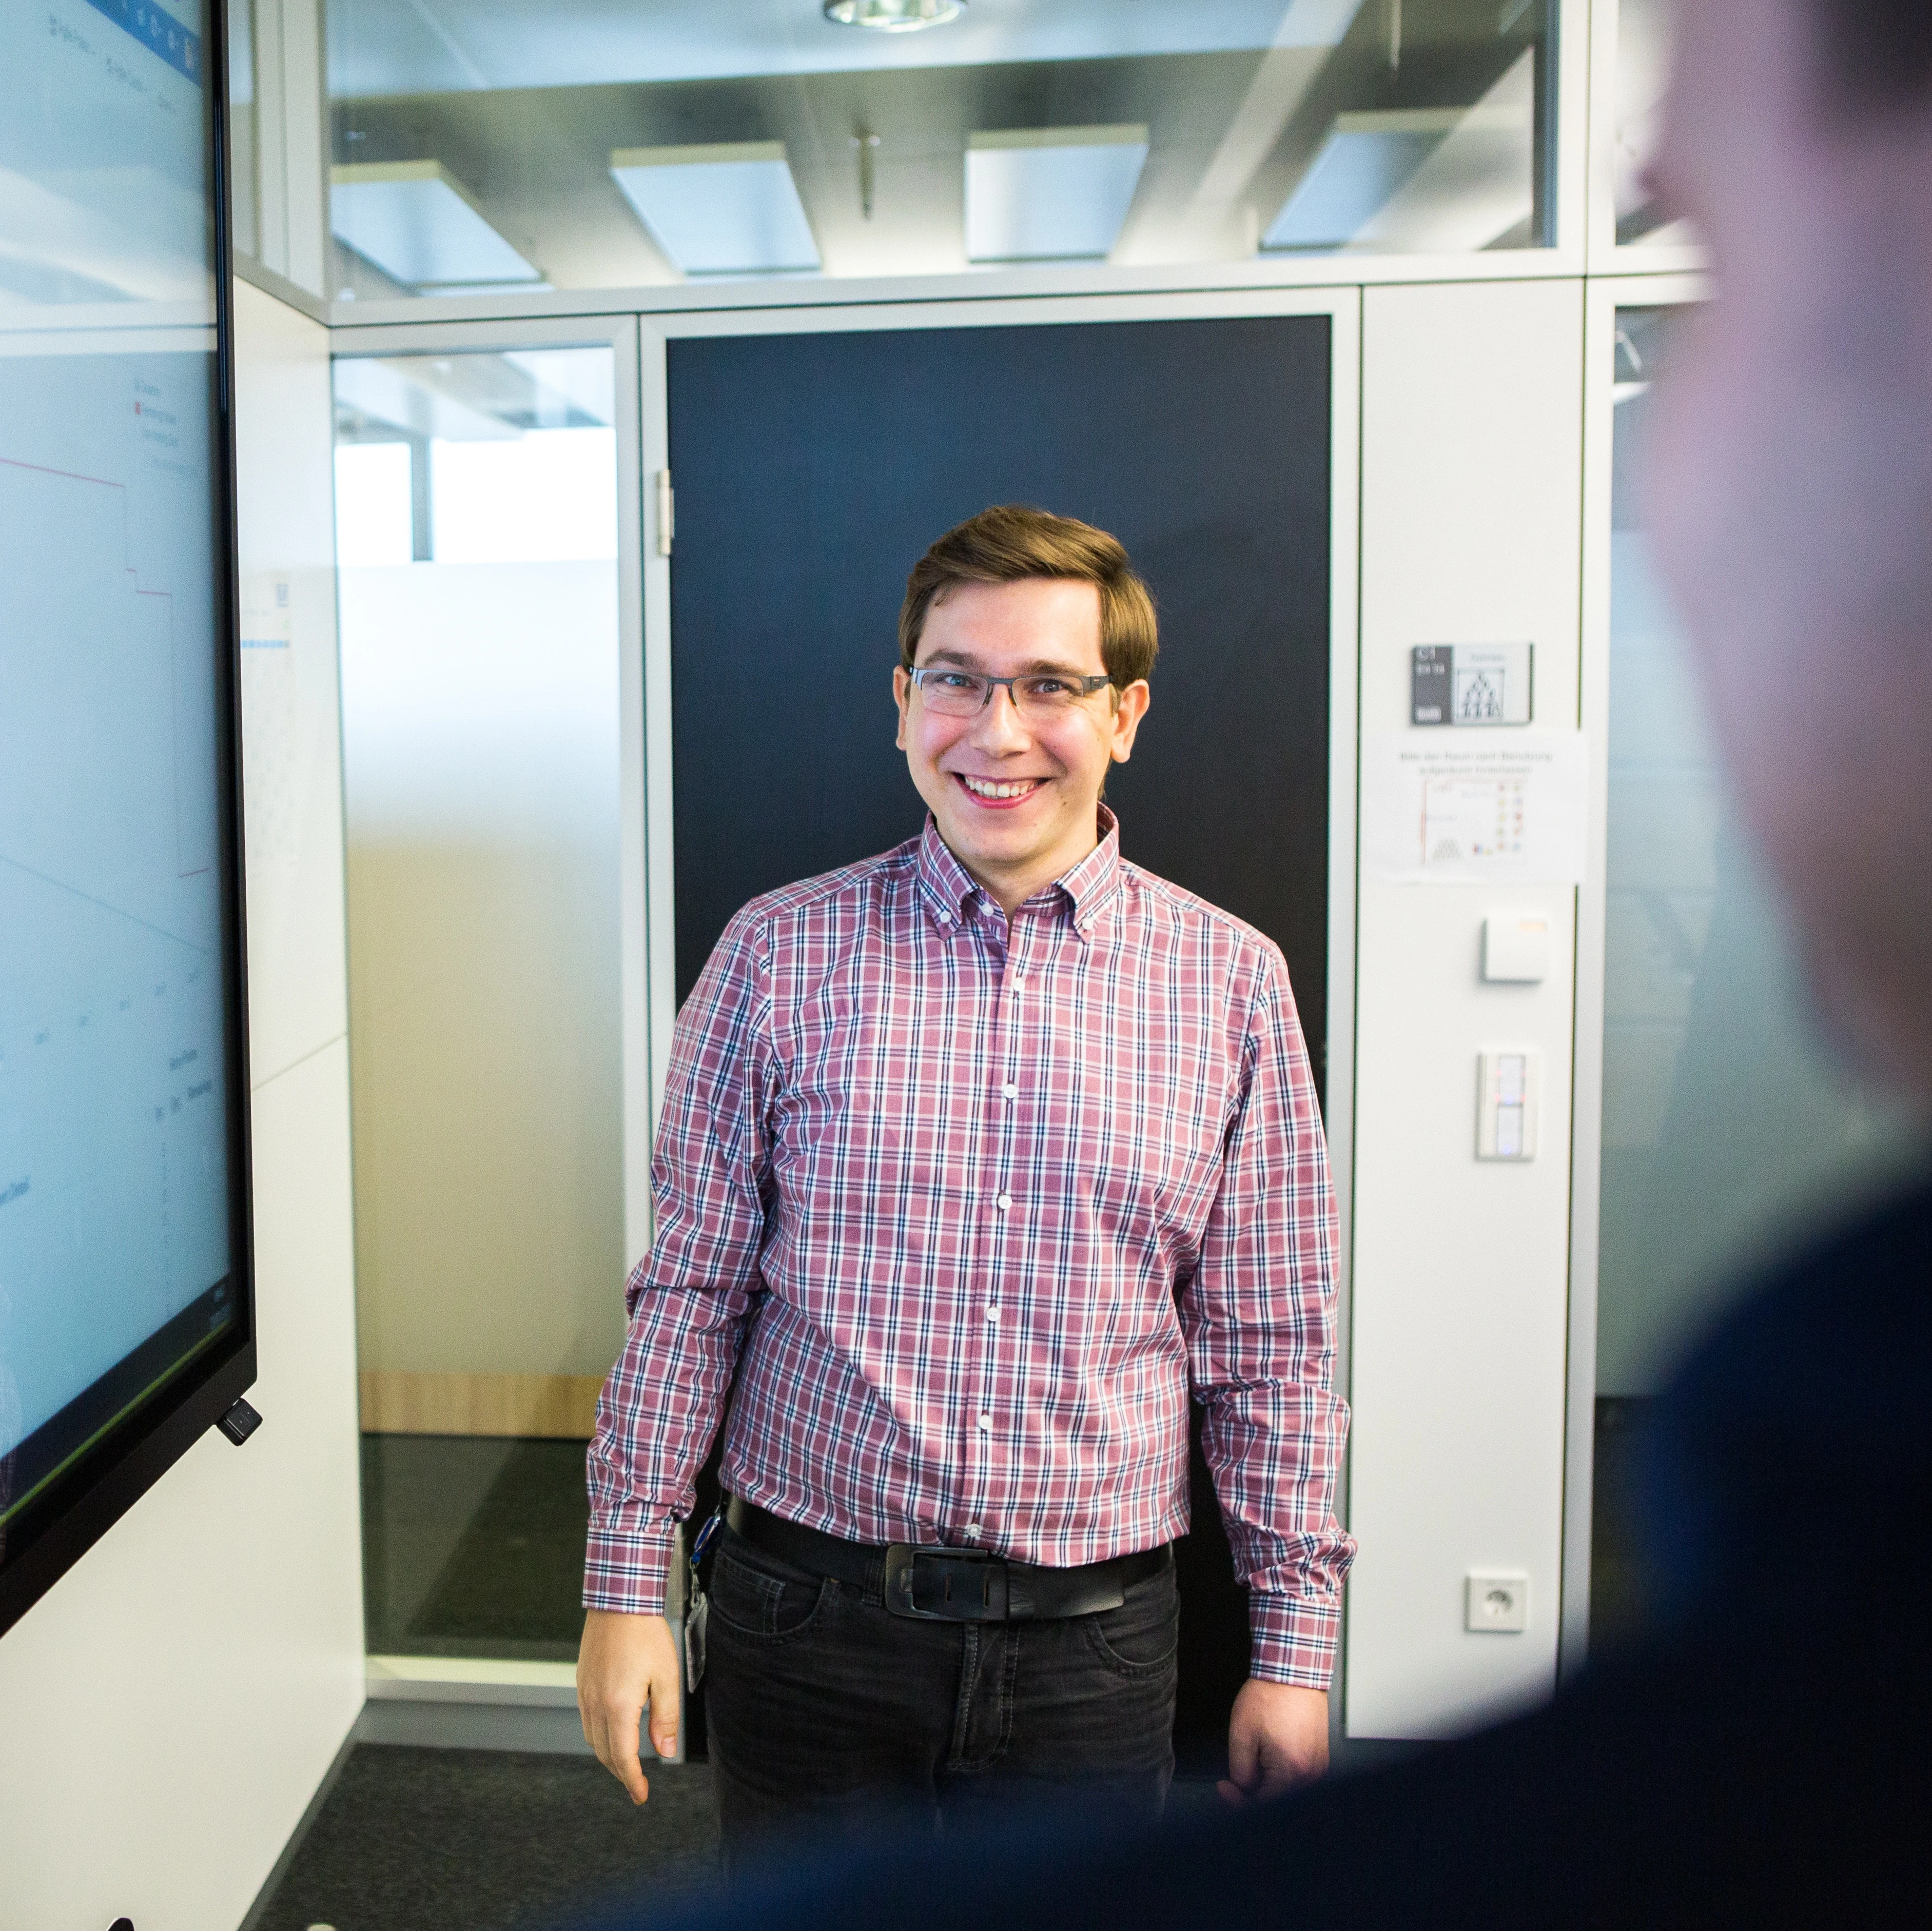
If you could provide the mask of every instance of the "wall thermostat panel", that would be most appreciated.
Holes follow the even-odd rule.
[[[1540,1124],[1540,1053],[1532,1048],[1510,1048],[1486,1051],[1479,1055],[1479,1108],[1477,1157],[1483,1160],[1527,1161],[1536,1157]]]
[[[1497,727],[1528,725],[1532,721],[1534,646],[1522,643],[1490,645],[1418,646],[1412,650],[1412,724],[1417,726]]]
[[[1482,979],[1491,983],[1537,983],[1549,976],[1550,928],[1546,917],[1492,913],[1485,919],[1483,934]]]

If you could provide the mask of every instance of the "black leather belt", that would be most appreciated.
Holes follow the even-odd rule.
[[[1171,1564],[1171,1545],[1076,1567],[1056,1567],[1013,1561],[983,1551],[911,1544],[870,1545],[848,1541],[779,1518],[734,1496],[728,1504],[727,1520],[732,1530],[747,1543],[791,1565],[881,1596],[885,1608],[904,1618],[962,1622],[1057,1619],[1096,1613],[1121,1607],[1126,1588]]]

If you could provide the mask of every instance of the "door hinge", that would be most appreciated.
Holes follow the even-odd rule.
[[[675,522],[674,498],[670,470],[667,467],[656,472],[656,518],[657,554],[667,558],[672,554]]]

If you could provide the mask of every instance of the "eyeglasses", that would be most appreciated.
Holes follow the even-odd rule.
[[[1011,677],[994,677],[945,666],[929,666],[914,669],[908,674],[928,708],[938,715],[956,717],[974,716],[989,703],[994,687],[1005,685],[1014,706],[1024,715],[1044,718],[1068,712],[1084,698],[1110,683],[1108,674],[1085,676],[1058,673],[1034,673]]]

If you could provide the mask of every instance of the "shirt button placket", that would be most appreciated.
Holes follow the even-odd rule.
[[[999,1282],[1007,1260],[1004,1243],[995,1240],[994,1275],[984,1310],[986,1344],[982,1358],[981,1387],[988,1391],[997,1384],[998,1363]],[[1015,1117],[1013,1109],[1020,1091],[1017,1081],[1010,1077],[1002,1083],[998,1127],[998,1163],[1001,1172],[1011,1171]],[[984,1450],[994,1423],[989,1408],[982,1407],[976,1418],[975,1438],[982,1445],[976,1495],[976,1513],[983,1516],[988,1484]],[[1026,980],[1024,967],[1018,962],[1018,934],[1009,922],[1006,961],[1010,994],[1017,995]],[[994,1197],[996,1237],[1008,1231],[1014,1203],[1011,1192],[1003,1185]],[[1008,1055],[1016,1049],[1019,1018],[1016,1003],[1002,1016]],[[984,1531],[982,1522],[971,1523],[966,1534],[974,1540]]]

